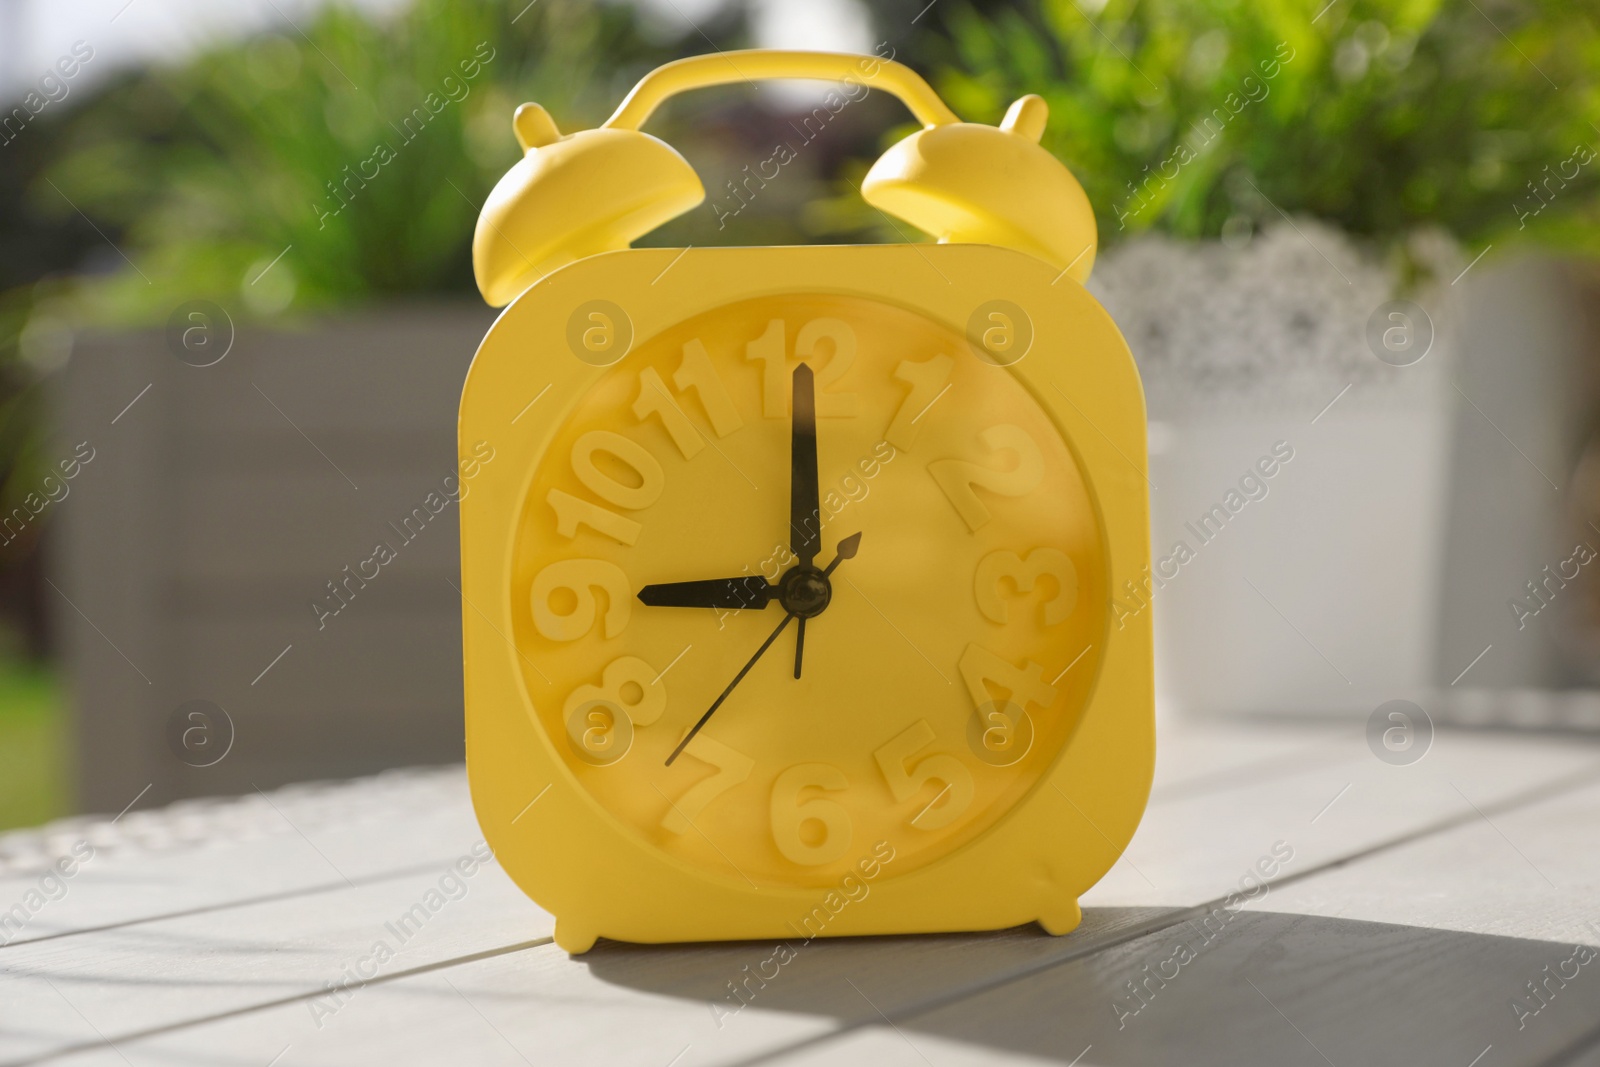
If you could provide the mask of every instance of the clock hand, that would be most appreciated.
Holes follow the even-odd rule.
[[[820,547],[820,505],[818,479],[814,375],[808,364],[802,362],[794,372],[792,382],[791,449],[791,549],[798,558],[800,568],[811,568]],[[800,679],[803,658],[806,618],[800,617],[797,635],[794,677]]]
[[[800,680],[800,664],[805,658],[805,619],[800,619],[800,629],[795,630],[795,681]]]
[[[822,573],[824,582],[841,562],[856,555],[862,534],[859,532],[839,542],[836,557]],[[794,679],[800,679],[803,654],[806,616],[799,616],[800,623],[797,635],[796,656]]]
[[[731,693],[734,688],[748,673],[786,627],[796,616],[791,613],[786,615],[760,647],[674,749],[665,762],[665,766],[671,766],[679,755]]]
[[[640,602],[653,606],[742,609],[747,608],[761,609],[776,597],[778,587],[771,585],[762,577],[755,575],[744,575],[739,577],[651,584],[642,588],[637,595]]]
[[[861,531],[840,541],[836,548],[836,557],[823,572],[824,577],[830,576],[842,561],[852,558],[857,554],[862,536]]]
[[[671,765],[724,702],[738,684],[744,678],[792,620],[799,617],[793,610],[787,612],[782,620],[733,679],[674,749],[665,762],[667,766]],[[853,558],[857,554],[862,534],[858,532],[838,543],[836,557],[821,574],[824,581],[845,559]]]
[[[820,506],[818,480],[814,378],[810,366],[802,362],[793,373],[791,443],[791,548],[802,567],[811,567],[820,549]]]

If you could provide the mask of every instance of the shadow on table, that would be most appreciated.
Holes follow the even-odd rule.
[[[1169,925],[1160,909],[1086,909],[1084,926],[1061,939],[1029,926],[990,934],[795,941],[780,946],[758,942],[697,946],[641,946],[604,942],[577,960],[602,981],[640,991],[704,1002],[721,1029],[753,1024],[762,1013],[787,1012],[834,1017],[848,1034],[801,1043],[796,1063],[939,1062],[954,1050],[935,1046],[930,1037],[967,1045],[974,1060],[999,1052],[1078,1065],[1267,1064],[1361,1065],[1434,1063],[1484,1067],[1557,1062],[1600,1043],[1600,957],[1572,944],[1300,915],[1243,912],[1209,927],[1194,919]]]

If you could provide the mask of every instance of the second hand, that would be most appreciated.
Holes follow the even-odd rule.
[[[679,743],[665,762],[665,766],[671,766],[687,745],[692,740],[738,684],[796,616],[788,613],[755,653]]]
[[[665,762],[668,767],[673,763],[745,676],[797,615],[789,611],[774,630],[674,749]],[[825,580],[845,560],[856,556],[862,536],[859,532],[843,540],[838,544],[835,558],[822,573]]]

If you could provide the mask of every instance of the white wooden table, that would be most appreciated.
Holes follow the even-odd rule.
[[[728,988],[774,954],[764,943],[647,947],[608,943],[573,959],[550,943],[551,921],[490,862],[449,878],[480,841],[460,768],[406,773],[123,815],[0,837],[0,1008],[0,1063],[129,1064],[623,1064],[657,1067],[744,1063],[919,1065],[990,1063],[1095,1064],[1600,1065],[1600,956],[1581,946],[1600,946],[1600,744],[1582,739],[1443,731],[1420,763],[1391,767],[1368,752],[1360,724],[1231,724],[1165,727],[1151,809],[1124,859],[1086,899],[1083,927],[1060,939],[1027,927],[995,934],[812,941],[741,1009]],[[79,850],[70,877],[47,877],[46,864]],[[1229,913],[1214,910],[1242,885],[1254,895]],[[1275,872],[1260,889],[1250,874],[1264,860]]]

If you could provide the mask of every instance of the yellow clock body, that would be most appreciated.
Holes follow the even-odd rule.
[[[1073,276],[1033,253],[981,243],[934,245],[616,250],[578,256],[520,291],[482,344],[464,387],[459,423],[463,457],[494,447],[460,503],[468,772],[480,824],[507,873],[556,919],[557,944],[581,953],[600,936],[642,942],[994,929],[1034,921],[1059,934],[1078,924],[1078,897],[1114,863],[1140,820],[1154,760],[1149,613],[1112,622],[1114,591],[1149,564],[1143,397],[1134,364],[1113,322]],[[817,507],[797,517],[806,449]]]

